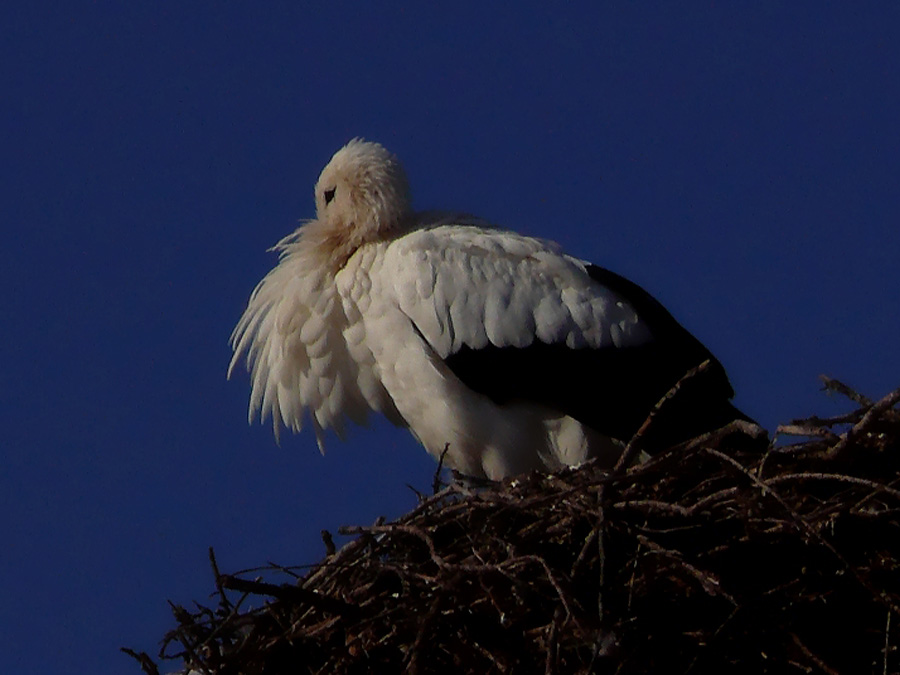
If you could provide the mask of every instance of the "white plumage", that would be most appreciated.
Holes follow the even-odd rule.
[[[356,139],[337,152],[321,174],[315,190],[317,217],[277,244],[281,261],[257,286],[231,339],[234,352],[228,374],[245,353],[252,378],[250,416],[272,417],[276,435],[282,425],[298,432],[309,418],[321,449],[325,428],[342,437],[347,419],[362,424],[372,410],[409,429],[435,458],[447,448],[445,463],[468,475],[499,478],[535,469],[554,469],[598,456],[613,462],[620,447],[613,439],[627,442],[657,401],[690,368],[709,358],[713,365],[669,421],[662,420],[657,441],[670,442],[741,416],[728,402],[733,392],[719,363],[656,302],[638,287],[612,273],[561,253],[555,244],[502,230],[465,215],[412,212],[405,175],[397,159],[380,145]]]

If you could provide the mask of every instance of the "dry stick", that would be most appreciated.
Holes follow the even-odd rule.
[[[450,445],[448,441],[445,445],[439,457],[438,464],[433,476],[432,484],[433,496],[439,493],[441,489],[442,483],[440,479],[440,475],[443,468],[446,455],[449,451]]]
[[[604,622],[604,613],[603,596],[605,589],[605,561],[606,557],[605,552],[605,527],[606,529],[605,514],[604,493],[606,484],[602,484],[598,491],[598,514],[596,527],[598,544],[598,595],[597,602],[598,620],[602,626]]]
[[[326,529],[321,529],[320,535],[324,544],[326,548],[326,557],[330,557],[336,554],[336,547],[332,536],[330,532]]]
[[[710,367],[711,359],[707,359],[697,366],[687,371],[663,397],[658,401],[645,420],[629,441],[621,454],[612,471],[612,475],[619,475],[626,466],[630,465],[640,446],[640,442],[647,432],[656,417],[664,406],[677,395],[684,383],[705,371]]]
[[[281,600],[289,600],[306,602],[320,609],[351,617],[357,614],[359,610],[356,606],[339,599],[317,593],[308,589],[291,585],[280,585],[257,581],[251,581],[228,575],[221,575],[220,580],[221,586],[226,589],[259,595],[266,595]]]
[[[808,419],[787,424],[780,424],[776,426],[775,435],[805,436],[814,437],[819,437],[831,439],[839,436],[827,426],[821,426],[808,423]]]
[[[502,672],[506,670],[506,668],[501,666],[494,654],[478,643],[476,641],[472,646],[484,657],[494,665],[492,672]]]
[[[585,540],[570,570],[570,578],[574,578],[582,565],[586,561],[589,549],[594,540],[598,535],[598,530],[593,527],[585,538]]]
[[[428,611],[421,621],[414,641],[409,651],[410,656],[410,660],[408,664],[408,672],[414,675],[419,672],[419,666],[418,661],[420,648],[426,634],[426,632],[438,611],[441,600],[441,595],[436,595],[430,606]]]
[[[790,635],[794,643],[804,654],[808,658],[820,669],[827,675],[841,675],[839,672],[830,667],[819,657],[814,653],[802,642],[797,634],[792,632]]]
[[[888,656],[890,649],[890,631],[891,611],[889,608],[887,612],[885,631],[885,635],[883,669],[883,675],[887,675],[888,671]]]
[[[755,423],[742,420],[734,420],[719,428],[706,432],[673,447],[672,450],[682,454],[690,451],[699,449],[713,442],[717,442],[728,436],[734,432],[739,431],[750,437],[758,438],[765,434],[765,430]]]
[[[560,608],[557,607],[549,625],[549,633],[546,640],[547,647],[545,657],[545,675],[551,675],[556,672],[556,664],[558,651],[557,638],[560,616]]]
[[[146,675],[160,675],[158,668],[149,655],[145,652],[137,652],[126,647],[121,647],[120,650],[121,651],[135,659],[140,663],[141,669]]]
[[[222,576],[220,573],[213,547],[211,545],[208,549],[208,557],[214,576],[214,580],[217,591],[220,597],[220,601],[224,606],[230,610],[234,608],[227,596],[221,583]]]
[[[347,543],[330,558],[317,565],[314,569],[303,581],[304,586],[313,585],[336,569],[344,567],[353,566],[357,550],[369,546],[371,542],[365,538],[358,538]],[[415,519],[419,513],[456,494],[468,496],[468,492],[455,484],[451,484],[438,493],[422,500],[416,510],[399,518],[397,522],[402,523]],[[361,529],[357,532],[348,527],[338,527],[338,533],[342,535],[358,533],[368,534]],[[344,562],[348,557],[352,561],[348,564]]]
[[[837,436],[831,428],[843,424],[858,424],[866,409],[873,405],[870,399],[856,392],[848,386],[832,378],[822,375],[820,377],[824,384],[824,389],[839,392],[862,407],[844,414],[823,418],[814,415],[808,418],[796,420],[786,424],[779,424],[776,428],[772,441],[773,447],[778,435],[821,437],[830,440]],[[798,444],[805,447],[807,444]],[[802,449],[808,450],[807,446]]]
[[[877,493],[878,492],[873,491],[860,498],[854,505],[848,509],[848,512],[858,515],[864,515],[860,508],[867,502],[873,500]],[[900,478],[896,478],[884,486],[889,489],[897,489],[892,486],[900,482]]]
[[[896,611],[900,610],[883,592],[875,588],[860,574],[858,569],[850,564],[837,550],[798,513],[781,497],[779,493],[770,486],[769,482],[760,479],[734,459],[717,450],[707,447],[706,452],[730,465],[746,476],[761,489],[764,495],[768,495],[777,501],[800,527],[812,538],[816,540],[833,555],[846,571],[851,572],[860,584],[881,601],[888,608]]]
[[[610,474],[613,478],[619,477],[632,462],[640,448],[640,443],[662,408],[677,395],[683,383],[691,379],[709,368],[711,359],[706,359],[702,363],[686,372],[664,396],[658,401],[645,420],[628,442],[619,457]],[[604,516],[606,497],[605,493],[606,483],[602,483],[597,491],[598,521],[596,528],[599,532],[598,543],[598,566],[599,588],[597,604],[598,617],[602,625],[604,617],[603,594],[605,579],[605,546],[604,542],[605,516]]]
[[[184,635],[182,631],[177,637],[173,636],[173,639],[177,639],[185,650],[177,655],[181,657],[188,663],[195,664],[200,662],[197,656],[195,648],[196,645],[188,644],[189,637]],[[178,621],[182,628],[186,623],[193,624],[194,617],[183,608],[169,601],[170,606]],[[168,645],[169,641],[167,638],[164,642],[162,650]],[[203,646],[204,642],[199,643],[199,646]],[[186,654],[187,659],[183,658]]]
[[[834,457],[842,453],[851,442],[858,436],[865,432],[872,423],[879,419],[880,415],[887,410],[894,407],[900,400],[900,388],[890,393],[874,404],[869,409],[863,416],[861,420],[844,435],[842,435],[841,440],[836,444],[826,453],[826,457]]]
[[[728,600],[733,606],[737,607],[738,603],[728,592],[723,589],[719,580],[684,560],[679,553],[661,546],[644,535],[636,534],[639,541],[654,553],[662,556],[682,567],[699,582],[709,596],[721,596]]]
[[[693,511],[693,507],[685,507],[681,505],[652,499],[638,499],[636,500],[628,500],[617,502],[611,505],[614,509],[618,510],[633,509],[642,513],[657,511],[661,511],[671,515],[690,516]]]
[[[214,575],[214,580],[220,599],[221,604],[228,610],[228,615],[207,635],[203,641],[196,646],[203,647],[212,642],[238,616],[242,604],[251,593],[250,591],[243,592],[240,598],[236,603],[232,603],[225,592],[226,588],[223,583],[224,575],[221,575],[218,566],[213,547],[209,547],[208,554],[210,562]],[[182,646],[188,647],[181,639]]]
[[[487,583],[486,585],[484,578],[479,578],[479,587],[489,601],[491,606],[495,609],[500,619],[502,625],[505,618],[505,612],[498,603],[495,594],[491,589]],[[482,560],[481,556],[473,549],[472,553],[480,560]]]
[[[900,500],[900,490],[895,489],[881,483],[870,480],[848,475],[816,472],[804,472],[798,473],[783,474],[766,479],[766,483],[770,485],[786,482],[811,480],[822,481],[833,481],[866,487],[877,493],[884,493]]]
[[[545,560],[537,555],[527,555],[512,557],[495,564],[484,564],[452,563],[445,560],[438,552],[431,537],[426,533],[417,527],[406,525],[387,524],[378,526],[362,527],[349,527],[341,528],[342,533],[385,533],[402,532],[417,537],[426,544],[433,562],[442,569],[453,571],[457,570],[470,573],[501,572],[507,568],[529,563],[536,563],[542,567],[549,582],[556,592],[569,616],[575,617],[570,606],[565,593],[559,584]]]
[[[707,359],[695,367],[687,371],[663,397],[658,401],[645,420],[629,441],[619,457],[611,472],[611,477],[618,477],[630,465],[640,449],[640,443],[662,408],[670,401],[676,397],[684,383],[704,372],[710,367],[711,360]],[[601,625],[604,617],[603,600],[603,592],[605,580],[605,551],[604,547],[605,511],[605,484],[600,485],[598,492],[598,503],[599,519],[597,527],[599,531],[598,545],[599,549],[598,570],[599,581],[598,606],[598,615]]]
[[[792,420],[787,423],[780,424],[776,427],[779,433],[796,436],[825,436],[829,438],[837,435],[831,428],[841,425],[858,423],[867,408],[857,408],[847,413],[826,417],[820,417],[816,415]]]
[[[823,383],[823,389],[835,391],[855,402],[862,407],[867,407],[872,405],[872,401],[868,398],[860,394],[847,385],[835,379],[821,374],[819,378]]]
[[[693,515],[695,512],[700,511],[716,502],[723,501],[733,496],[738,490],[738,486],[733,486],[721,489],[707,495],[697,500],[689,509],[689,515]]]

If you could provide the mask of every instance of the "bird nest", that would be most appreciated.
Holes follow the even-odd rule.
[[[886,673],[900,672],[900,410],[900,389],[875,403],[826,378],[826,388],[844,394],[858,405],[854,412],[830,419],[810,418],[777,428],[775,443],[762,453],[747,425],[739,422],[637,463],[634,442],[613,472],[590,466],[481,486],[456,482],[421,500],[416,510],[397,520],[341,530],[357,537],[337,552],[324,532],[328,555],[308,571],[273,566],[236,575],[220,574],[211,552],[216,588],[213,602],[191,609],[173,608],[178,625],[164,637],[160,658],[181,660],[198,673],[361,673],[365,672],[580,673]],[[141,661],[145,673],[158,673],[151,657],[126,650]]]

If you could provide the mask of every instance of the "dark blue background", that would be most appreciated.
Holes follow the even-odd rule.
[[[228,337],[254,285],[276,261],[266,249],[314,212],[312,185],[332,153],[354,135],[382,142],[405,161],[418,207],[462,209],[524,232],[556,239],[570,252],[627,275],[653,293],[722,360],[732,376],[739,406],[769,427],[795,417],[847,408],[819,393],[818,374],[829,373],[876,397],[900,384],[898,272],[900,195],[900,6],[896,3],[573,3],[556,8],[452,3],[452,9],[342,3],[115,3],[16,3],[6,8],[0,43],[0,156],[3,160],[0,322],[0,510],[0,671],[12,673],[138,673],[119,645],[152,650],[172,622],[165,599],[188,604],[213,588],[205,551],[212,544],[225,571],[267,562],[313,563],[323,552],[318,530],[400,515],[416,503],[408,484],[427,491],[435,465],[406,433],[381,422],[318,455],[311,432],[275,444],[270,429],[245,423],[249,384],[243,372],[227,383]]]

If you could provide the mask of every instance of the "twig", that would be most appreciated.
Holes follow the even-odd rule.
[[[273,584],[260,581],[253,581],[227,575],[221,575],[220,580],[221,586],[226,589],[258,595],[265,595],[284,600],[289,600],[305,602],[324,610],[344,615],[354,616],[358,613],[356,607],[344,601],[317,593],[298,586]]]
[[[839,455],[853,442],[870,427],[872,423],[878,419],[887,410],[894,407],[900,400],[900,389],[897,389],[885,396],[869,408],[860,421],[845,434],[833,447],[827,454],[828,457],[834,457]]]
[[[208,557],[213,573],[217,591],[219,596],[221,605],[228,610],[234,609],[224,590],[221,583],[222,576],[220,573],[213,547],[211,545],[208,549]]]
[[[710,366],[711,360],[707,359],[697,366],[687,371],[663,397],[658,401],[645,420],[626,445],[612,470],[613,475],[619,475],[624,468],[630,465],[639,450],[643,438],[664,406],[677,395],[685,383],[707,370]]]
[[[149,655],[144,652],[137,652],[131,649],[125,647],[121,647],[120,650],[138,661],[143,672],[147,675],[160,675],[158,668]]]
[[[766,479],[765,484],[769,486],[787,482],[802,481],[825,481],[836,482],[865,487],[876,493],[883,493],[900,500],[900,491],[878,482],[853,476],[840,474],[813,472],[804,472],[802,473],[791,473],[783,474]]]
[[[437,466],[433,475],[432,486],[433,495],[439,494],[443,484],[440,478],[446,456],[449,451],[450,445],[448,441],[445,445],[439,457]]]
[[[685,561],[680,553],[661,546],[644,535],[638,533],[637,537],[642,544],[655,554],[665,557],[686,571],[697,580],[708,595],[715,597],[723,597],[735,607],[739,604],[735,598],[722,588],[720,581],[707,572]]]
[[[885,630],[885,635],[883,655],[884,656],[883,665],[883,675],[887,675],[888,671],[888,658],[890,651],[890,632],[891,616],[892,612],[890,608],[887,611]]]
[[[333,537],[327,529],[323,529],[320,533],[323,542],[326,548],[326,556],[330,557],[336,554],[336,549]]]
[[[814,663],[818,668],[828,675],[842,675],[837,671],[829,666],[819,657],[808,648],[801,640],[797,634],[792,632],[790,635],[794,643],[808,659]]]
[[[785,510],[799,527],[813,539],[817,541],[832,554],[845,572],[849,572],[876,598],[887,607],[896,611],[900,611],[895,603],[889,598],[885,592],[872,586],[870,582],[861,575],[858,569],[850,564],[819,531],[814,528],[783,499],[770,485],[771,481],[763,481],[736,461],[724,454],[709,447],[706,452],[721,459],[748,477],[762,490],[763,494],[775,499]]]
[[[862,407],[867,407],[872,405],[872,401],[868,398],[860,394],[847,385],[835,379],[823,374],[818,377],[823,383],[823,388],[827,391],[835,391],[845,396]]]

